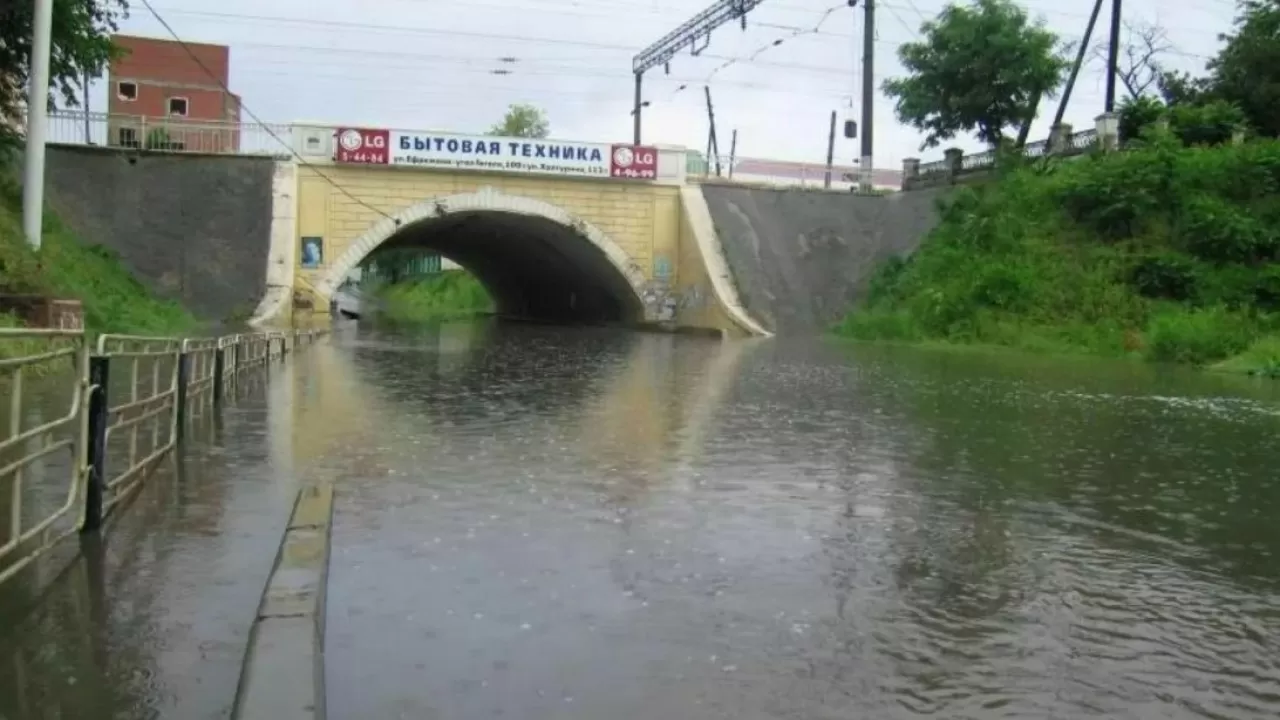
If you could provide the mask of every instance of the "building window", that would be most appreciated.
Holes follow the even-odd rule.
[[[118,97],[122,100],[131,102],[137,100],[138,89],[136,83],[132,82],[122,81],[117,84],[117,91]]]
[[[140,147],[136,128],[119,128],[119,146],[134,148]]]
[[[181,97],[172,97],[168,99],[168,114],[171,116],[186,117],[188,113],[188,102],[187,98]]]

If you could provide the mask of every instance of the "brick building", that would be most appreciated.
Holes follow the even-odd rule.
[[[238,151],[240,144],[240,97],[229,91],[229,48],[225,46],[187,42],[187,49],[172,41],[115,34],[112,39],[122,51],[120,58],[112,62],[109,71],[109,145],[216,153]]]

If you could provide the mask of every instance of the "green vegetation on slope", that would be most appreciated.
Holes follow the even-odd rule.
[[[381,304],[378,314],[394,321],[409,322],[477,314],[492,311],[493,304],[487,291],[474,276],[464,270],[448,270],[416,280],[382,286],[373,293]]]
[[[156,299],[122,266],[113,252],[100,246],[85,246],[49,212],[45,216],[43,245],[38,257],[24,242],[21,219],[21,189],[11,177],[9,169],[0,162],[0,292],[16,294],[41,294],[78,299],[83,303],[86,329],[92,332],[109,332],[162,335],[182,332],[195,327],[195,319],[176,303]],[[11,317],[7,324],[15,325]]]
[[[1280,376],[1280,141],[1270,140],[1216,147],[1185,147],[1167,134],[1154,133],[1143,148],[1077,159],[1011,167],[990,183],[957,189],[942,205],[940,223],[913,257],[889,263],[878,272],[865,305],[849,314],[837,328],[838,334],[867,339],[994,344],[1030,350],[1140,356],[1153,361],[1189,363]]]

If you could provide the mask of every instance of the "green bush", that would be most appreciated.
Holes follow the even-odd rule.
[[[1182,254],[1169,252],[1160,252],[1137,257],[1129,273],[1129,281],[1137,292],[1146,298],[1182,301],[1188,300],[1195,296],[1197,288],[1197,269],[1194,261]]]
[[[1224,359],[1244,351],[1253,342],[1255,329],[1245,317],[1222,308],[1203,309],[1166,309],[1155,315],[1147,329],[1146,356],[1153,361],[1183,363],[1199,365]]]
[[[1075,164],[1083,167],[1063,167],[1055,194],[1070,218],[1101,239],[1118,240],[1139,235],[1147,230],[1152,219],[1172,202],[1176,155],[1162,144],[1151,148],[1102,156],[1095,160]]]
[[[1149,96],[1141,96],[1137,98],[1127,99],[1120,104],[1118,111],[1120,141],[1126,145],[1142,138],[1147,128],[1153,125],[1166,115],[1166,106],[1156,98]]]
[[[1180,237],[1188,252],[1201,259],[1223,263],[1250,263],[1272,256],[1276,248],[1277,230],[1264,224],[1255,216],[1242,210],[1238,205],[1222,198],[1207,195],[1189,195],[1181,200],[1177,213]]]
[[[1008,169],[994,180],[958,189],[939,205],[939,223],[912,258],[890,260],[873,278],[867,299],[835,328],[838,333],[858,338],[1000,344],[1035,350],[1141,355],[1151,360],[1205,364],[1240,353],[1264,335],[1280,335],[1280,229],[1280,142],[1268,140],[1213,146],[1185,146],[1169,133],[1152,132],[1136,149]]]
[[[1254,305],[1267,312],[1280,312],[1280,264],[1271,264],[1258,273],[1252,284],[1252,300]]]
[[[1168,108],[1169,128],[1184,145],[1218,145],[1231,142],[1234,134],[1247,128],[1247,120],[1243,111],[1233,104],[1223,101],[1214,101],[1201,104],[1179,104]]]

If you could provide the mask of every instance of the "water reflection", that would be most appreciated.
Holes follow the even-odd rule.
[[[1219,381],[1130,367],[889,352],[766,343],[727,361],[740,347],[683,338],[632,335],[615,341],[527,328],[456,351],[371,352],[361,344],[348,351],[351,369],[386,416],[412,412],[413,422],[376,435],[382,473],[364,476],[350,465],[332,468],[342,486],[330,604],[330,704],[335,715],[355,717],[897,717],[1258,716],[1278,710],[1276,572],[1264,568],[1280,541],[1262,520],[1275,499],[1269,459],[1280,449],[1268,391],[1235,386],[1225,398]]]

